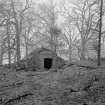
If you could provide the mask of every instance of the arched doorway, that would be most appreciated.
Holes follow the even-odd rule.
[[[44,68],[46,69],[50,69],[52,67],[53,63],[53,59],[51,58],[44,58]]]

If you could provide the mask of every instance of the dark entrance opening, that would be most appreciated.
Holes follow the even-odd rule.
[[[45,58],[44,61],[44,68],[46,69],[50,69],[52,66],[52,59],[50,58]]]

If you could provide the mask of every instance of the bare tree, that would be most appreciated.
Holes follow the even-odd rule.
[[[24,26],[23,22],[25,21],[23,21],[25,17],[25,15],[29,7],[29,2],[31,1],[27,0],[24,3],[26,3],[24,7],[23,3],[23,2],[18,1],[14,0],[7,0],[5,1],[1,0],[0,3],[1,4],[0,7],[0,26],[7,30],[7,33],[5,35],[6,37],[3,43],[4,43],[5,48],[9,50],[7,50],[8,52],[8,60],[10,65],[11,61],[12,59],[13,61],[12,57],[16,58],[16,61],[19,61],[21,58],[20,48],[21,44],[20,41],[21,43],[21,36],[23,29],[23,24]],[[7,45],[8,42],[8,47]]]
[[[86,45],[88,41],[92,38],[92,30],[91,30],[93,26],[93,22],[95,14],[94,11],[94,7],[95,3],[93,2],[89,2],[89,0],[85,0],[81,3],[83,3],[80,7],[77,3],[76,6],[72,9],[74,9],[74,13],[76,18],[75,24],[80,34],[81,40],[81,59],[83,59],[84,61],[85,57]]]
[[[68,47],[69,61],[70,63],[72,60],[72,56],[73,48],[76,47],[76,43],[77,45],[76,41],[78,40],[77,34],[74,33],[76,33],[76,29],[74,25],[72,23],[68,22],[68,26],[66,23],[66,27],[65,25],[63,29],[64,31],[62,35],[63,40],[65,41]]]
[[[16,10],[14,0],[11,0],[11,8],[13,13],[13,17],[15,25],[16,31],[16,50],[17,60],[18,62],[21,58],[20,47],[20,37],[22,30],[22,25],[23,23],[22,22],[24,18],[24,13],[29,7],[29,3],[28,5],[29,1],[27,0],[26,0],[26,4],[24,8],[18,13]]]
[[[101,58],[100,60],[101,54],[101,39],[102,27],[102,17],[103,5],[103,0],[101,0],[100,3],[100,17],[99,21],[100,19],[99,30],[99,35],[98,48],[98,52],[97,57],[98,55],[97,59],[98,57],[97,65],[100,66],[100,62]]]
[[[57,18],[58,14],[57,13],[56,6],[53,1],[54,0],[49,1],[49,2],[45,4],[41,4],[40,6],[41,10],[40,13],[41,11],[40,15],[41,14],[39,17],[43,20],[46,27],[45,32],[46,30],[46,33],[50,35],[49,41],[51,49],[56,52],[56,47],[57,49],[56,45],[57,47],[56,42],[57,42],[57,38],[59,35],[61,31],[58,27],[57,24]]]

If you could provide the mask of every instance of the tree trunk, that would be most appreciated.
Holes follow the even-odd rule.
[[[13,10],[13,17],[15,21],[15,25],[16,33],[16,52],[17,58],[17,62],[19,62],[21,58],[20,49],[20,35],[22,26],[20,29],[20,25],[18,19],[17,21],[16,12],[14,6],[14,2],[15,1],[11,0],[11,6]]]
[[[17,61],[18,62],[19,62],[21,58],[20,49],[20,33],[19,26],[17,20],[16,21],[16,46],[17,44],[16,49]]]
[[[69,45],[69,63],[71,63],[72,59],[72,47],[73,46]]]
[[[11,51],[10,44],[10,40],[9,27],[9,22],[7,22],[7,30],[8,42],[8,63],[10,68],[11,62]]]
[[[71,63],[72,57],[72,40],[71,35],[70,33],[69,40],[69,63]],[[71,34],[71,29],[70,32]]]
[[[81,50],[78,46],[77,48],[78,56],[80,59],[81,61]]]
[[[97,65],[100,66],[101,64],[101,39],[102,27],[102,17],[103,13],[102,15],[103,9],[103,0],[100,0],[100,15],[99,19],[100,17],[99,21],[100,19],[99,30],[98,42],[98,46],[97,59]]]
[[[58,43],[57,40],[58,42],[56,35],[54,38],[54,52],[57,53],[57,46],[58,48],[57,43]]]
[[[84,39],[82,39],[81,48],[82,46],[81,51],[80,61],[81,60],[85,60],[85,49],[86,45],[85,47],[86,43]]]
[[[17,61],[16,58],[17,58],[16,54],[14,57],[14,63],[18,62]]]
[[[25,55],[27,58],[28,54],[28,45],[26,41],[25,43]]]
[[[55,44],[54,48],[54,52],[57,53],[57,46]]]
[[[1,45],[0,56],[0,65],[4,64],[3,63],[3,49]]]
[[[56,50],[54,43],[54,36],[52,32],[50,33],[51,35],[50,44],[51,50],[55,52]]]

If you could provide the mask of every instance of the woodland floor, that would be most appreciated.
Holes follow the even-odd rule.
[[[79,62],[78,64],[74,65],[70,65],[66,66],[62,69],[57,70],[56,72],[52,71],[36,72],[38,71],[28,71],[20,70],[22,71],[17,71],[10,69],[6,69],[3,67],[0,68],[0,105],[105,105],[105,70],[104,66],[103,68],[92,67],[88,66],[88,62],[86,65],[86,67],[84,67],[85,64]]]

